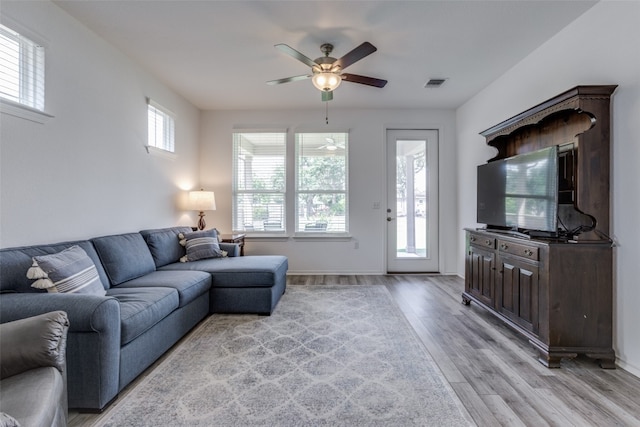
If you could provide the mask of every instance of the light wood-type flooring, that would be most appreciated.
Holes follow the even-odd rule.
[[[361,275],[288,276],[288,284],[303,285],[342,284],[346,285],[379,284],[386,286],[414,329],[477,425],[484,426],[640,426],[640,379],[622,369],[602,370],[594,361],[586,358],[563,360],[561,369],[549,369],[537,362],[537,356],[528,342],[489,313],[473,303],[468,307],[461,304],[463,280],[455,276],[409,275],[365,276]],[[81,414],[70,412],[69,426],[90,426],[99,419],[100,414]],[[121,393],[119,399],[124,399],[131,386]]]

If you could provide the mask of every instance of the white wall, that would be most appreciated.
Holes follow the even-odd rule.
[[[192,223],[193,219],[176,209],[175,199],[180,195],[179,187],[190,189],[198,184],[199,111],[159,82],[51,2],[2,2],[2,20],[9,18],[34,33],[46,46],[46,111],[55,116],[44,125],[5,114],[0,115],[0,246],[5,247],[85,238],[112,233],[135,231],[139,229]],[[143,146],[147,136],[147,95],[177,114],[176,129],[177,157],[173,160],[147,154]]]
[[[330,128],[350,129],[349,145],[350,191],[350,231],[359,247],[355,248],[354,241],[314,242],[289,239],[282,241],[249,241],[246,251],[251,254],[283,254],[289,256],[290,273],[361,273],[378,274],[385,273],[386,205],[386,177],[385,128],[411,128],[440,129],[440,172],[441,264],[443,273],[454,273],[456,266],[456,247],[455,198],[455,123],[453,111],[427,110],[386,110],[380,109],[338,110],[331,105],[329,110]],[[291,134],[298,128],[322,131],[326,126],[324,122],[324,105],[319,102],[317,109],[302,111],[295,110],[279,111],[210,111],[203,113],[201,133],[202,137],[201,180],[206,189],[213,189],[216,194],[217,211],[206,214],[209,223],[226,232],[231,232],[232,134],[235,128],[288,128]],[[381,202],[381,209],[373,209],[373,202]]]
[[[619,365],[640,376],[640,335],[637,328],[640,323],[640,288],[637,265],[640,258],[640,228],[637,223],[640,216],[640,170],[638,166],[640,159],[640,1],[624,2],[604,1],[595,6],[464,105],[457,110],[458,221],[459,225],[457,267],[459,274],[463,275],[464,235],[461,228],[475,225],[476,183],[476,165],[483,163],[493,155],[493,150],[487,147],[479,132],[577,85],[600,84],[619,84],[612,100],[612,140],[613,149],[612,171],[612,224],[613,236],[617,243],[615,251],[614,296],[614,348],[619,358]]]

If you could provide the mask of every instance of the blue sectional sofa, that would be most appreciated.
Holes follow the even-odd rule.
[[[179,261],[185,254],[185,249],[179,242],[179,234],[192,232],[190,227],[175,227],[98,237],[90,240],[5,249],[0,250],[0,324],[56,310],[67,311],[70,322],[67,344],[68,398],[70,409],[100,411],[116,398],[118,393],[210,313],[242,313],[271,314],[285,290],[288,262],[285,256],[239,256],[239,246],[220,242],[220,248],[228,252],[228,257],[207,259],[184,263]],[[34,282],[26,277],[33,257],[57,253],[74,246],[82,248],[93,262],[106,295],[66,293],[51,293],[31,287]]]

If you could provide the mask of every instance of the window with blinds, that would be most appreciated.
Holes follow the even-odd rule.
[[[175,150],[175,124],[174,115],[169,111],[165,109],[151,100],[148,100],[148,146],[173,153]]]
[[[44,48],[36,43],[4,25],[0,25],[0,97],[5,99],[44,112],[45,57]]]
[[[250,232],[281,233],[286,230],[285,206],[286,194],[286,131],[280,132],[238,132],[233,134],[233,184],[232,207],[232,226],[234,231]]]
[[[323,233],[348,233],[348,133],[331,133],[297,133],[295,137],[296,143],[296,196],[296,232]]]

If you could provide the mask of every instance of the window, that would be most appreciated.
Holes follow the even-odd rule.
[[[277,233],[286,231],[285,215],[286,183],[286,132],[241,132],[233,134],[233,178],[232,225],[234,231]]]
[[[323,233],[348,233],[348,163],[347,159],[348,145],[348,133],[296,133],[296,232]]]
[[[173,114],[151,100],[148,100],[148,146],[173,153],[175,150],[175,122]]]
[[[31,40],[3,25],[0,25],[0,97],[27,107],[40,111],[44,111],[44,71],[45,67],[44,48]]]

